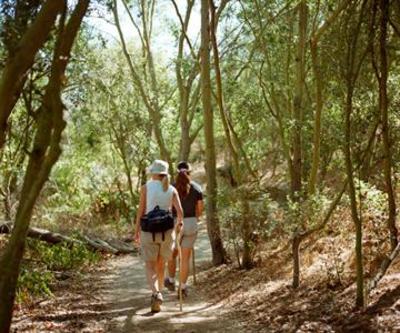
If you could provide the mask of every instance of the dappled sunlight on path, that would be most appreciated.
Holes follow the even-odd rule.
[[[103,290],[102,294],[106,305],[106,312],[111,316],[107,326],[107,332],[197,332],[236,331],[234,322],[227,317],[220,305],[214,305],[205,301],[196,291],[195,286],[191,286],[189,295],[183,305],[183,312],[179,312],[179,304],[176,292],[163,291],[164,300],[161,312],[156,314],[150,313],[150,292],[147,287],[143,262],[138,256],[125,256],[112,261],[108,276],[102,277]],[[204,226],[202,226],[196,245],[196,264],[211,260],[211,250]]]

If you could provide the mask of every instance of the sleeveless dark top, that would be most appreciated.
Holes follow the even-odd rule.
[[[202,192],[199,188],[199,187],[192,184],[191,183],[190,188],[188,195],[184,198],[183,199],[180,197],[181,204],[183,210],[184,218],[195,217],[196,217],[196,206],[198,201],[203,200],[203,196]]]

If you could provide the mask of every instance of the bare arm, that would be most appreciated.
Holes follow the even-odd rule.
[[[140,221],[144,214],[145,214],[146,198],[146,190],[144,185],[141,189],[140,195],[139,206],[137,211],[135,227],[135,240],[137,240],[139,239],[140,227]]]
[[[204,207],[204,201],[202,200],[198,200],[196,204],[196,217],[199,219],[203,213]]]
[[[177,219],[178,225],[182,223],[183,221],[183,211],[179,197],[179,196],[176,190],[174,190],[172,201],[172,204],[177,214]]]

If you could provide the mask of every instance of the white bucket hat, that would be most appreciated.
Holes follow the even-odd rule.
[[[169,164],[165,161],[161,160],[155,160],[147,169],[147,173],[150,174],[155,174],[168,175]]]

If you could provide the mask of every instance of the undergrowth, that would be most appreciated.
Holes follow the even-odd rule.
[[[66,272],[74,273],[99,261],[100,259],[100,254],[91,251],[83,244],[76,244],[72,246],[62,243],[55,245],[50,245],[39,240],[27,239],[26,252],[22,265],[17,287],[17,294],[16,299],[19,304],[24,303],[28,303],[36,297],[52,296],[52,289],[56,283],[58,278],[69,278],[70,276]]]

